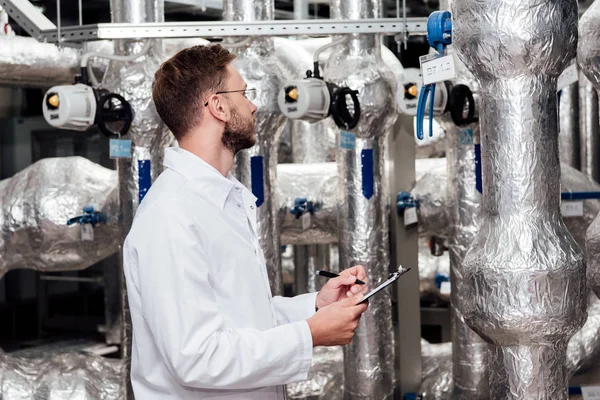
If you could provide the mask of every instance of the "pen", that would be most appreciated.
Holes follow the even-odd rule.
[[[327,271],[317,271],[317,274],[328,278],[334,278],[339,276],[338,274]],[[357,278],[355,283],[358,284],[364,285],[366,283],[358,279]]]

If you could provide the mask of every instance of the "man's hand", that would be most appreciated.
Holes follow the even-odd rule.
[[[313,342],[313,346],[327,346],[344,345],[350,343],[354,335],[354,332],[358,325],[361,315],[368,307],[367,303],[359,305],[357,304],[364,298],[364,294],[358,294],[319,309],[317,313],[307,320],[311,333]]]
[[[316,307],[320,309],[340,300],[353,296],[366,290],[367,276],[364,267],[360,265],[358,265],[341,272],[338,277],[329,280],[323,287],[316,297]],[[357,279],[365,282],[365,285],[354,284]]]

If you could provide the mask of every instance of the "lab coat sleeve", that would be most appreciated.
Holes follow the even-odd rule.
[[[316,299],[318,292],[316,293],[310,293],[297,296],[291,298],[287,297],[276,296],[272,299],[275,310],[275,313],[278,325],[281,325],[306,320],[315,314],[316,310]]]
[[[140,293],[144,318],[153,334],[155,344],[172,376],[183,386],[206,389],[248,389],[286,384],[307,379],[312,359],[312,337],[306,320],[262,331],[255,329],[233,329],[227,326],[220,312],[211,283],[211,267],[217,270],[218,266],[210,266],[206,255],[198,225],[188,220],[189,216],[173,210],[181,209],[181,205],[171,204],[160,208],[148,225],[138,227],[149,232],[142,243],[136,243],[132,255],[138,258],[138,289]]]

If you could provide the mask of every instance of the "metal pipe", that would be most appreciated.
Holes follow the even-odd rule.
[[[488,344],[484,341],[466,324],[463,312],[465,305],[469,300],[466,296],[463,261],[466,253],[480,227],[481,195],[475,187],[475,145],[479,145],[479,125],[475,123],[461,129],[454,124],[449,115],[445,114],[438,120],[446,132],[447,186],[447,194],[450,207],[448,207],[448,245],[449,249],[452,315],[452,362],[454,382],[452,397],[466,400],[487,399],[489,394],[488,371]],[[470,83],[470,90],[476,90],[476,83]]]
[[[580,153],[579,120],[580,116],[579,103],[579,88],[578,83],[574,83],[561,90],[559,105],[559,151],[561,163],[565,163],[575,168],[579,169],[581,164],[580,159]]]
[[[479,81],[481,89],[481,142],[483,158],[483,222],[463,262],[467,302],[464,310],[465,320],[472,329],[490,343],[490,399],[567,399],[566,348],[570,338],[586,321],[585,264],[583,253],[565,226],[560,213],[560,167],[558,153],[557,78],[575,55],[577,39],[577,1],[551,0],[541,3],[535,0],[454,0],[452,6],[454,25],[454,48]]]
[[[580,143],[580,169],[594,179],[595,181],[600,182],[600,129],[599,120],[598,97],[593,86],[580,67],[578,88],[579,92],[579,121]]]
[[[105,168],[81,157],[70,157],[66,158],[46,158],[38,161],[10,178],[0,181],[0,231],[0,277],[10,270],[22,268],[33,269],[44,272],[52,272],[84,269],[98,262],[116,252],[119,246],[118,203],[117,177],[114,171]],[[77,224],[68,226],[66,221],[83,213],[83,206],[94,205],[95,210],[104,213],[108,218],[108,223],[97,225],[93,230],[93,241],[82,240],[81,227]]]
[[[388,239],[388,221],[386,204],[389,198],[385,165],[385,143],[395,121],[395,96],[397,83],[392,72],[382,61],[380,36],[354,33],[347,42],[333,49],[324,70],[324,76],[336,84],[358,90],[361,107],[361,118],[357,127],[345,135],[354,135],[356,139],[354,149],[338,149],[336,157],[339,177],[338,189],[342,200],[338,214],[340,253],[340,270],[358,264],[365,265],[371,285],[375,286],[387,278],[390,266],[390,255]],[[392,398],[395,380],[394,359],[394,336],[392,324],[391,301],[389,293],[372,299],[368,310],[363,314],[352,343],[344,348],[345,397],[355,399],[383,399]],[[379,18],[381,14],[380,2],[376,0],[334,0],[329,3],[333,19],[355,20],[369,18]]]
[[[305,20],[309,19],[309,4],[308,0],[294,0],[293,6],[294,18],[296,20]]]
[[[277,93],[282,85],[285,74],[281,64],[274,54],[274,47],[272,39],[268,37],[255,38],[248,46],[231,49],[237,56],[233,64],[240,72],[249,87],[257,89],[257,99],[253,101],[259,109],[255,112],[257,140],[257,144],[250,149],[241,151],[236,155],[235,173],[238,180],[248,187],[252,187],[252,175],[259,176],[254,182],[262,182],[262,189],[257,193],[258,188],[254,188],[255,195],[262,192],[257,203],[257,213],[259,240],[264,253],[272,292],[276,295],[283,293],[281,264],[279,227],[277,221],[277,201],[275,196],[277,156],[279,140],[286,123],[285,117],[280,113],[277,103]],[[223,0],[223,19],[229,21],[243,21],[272,20],[274,16],[274,0],[255,1],[249,0]]]
[[[291,140],[292,162],[305,164],[314,163],[324,163],[335,160],[335,147],[336,141],[335,132],[330,121],[326,120],[314,123],[297,120],[289,120]],[[318,269],[330,269],[330,254],[329,243],[314,243],[312,244],[294,246],[294,260],[296,281],[295,294],[319,291],[326,280],[317,279],[316,273]],[[302,77],[312,66],[310,53],[292,40],[281,38],[273,38],[276,56],[287,70],[287,76]],[[296,179],[305,180],[301,175]]]

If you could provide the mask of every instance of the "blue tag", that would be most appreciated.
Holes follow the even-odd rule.
[[[474,141],[473,140],[473,133],[472,129],[460,129],[460,144],[463,145],[473,145]]]
[[[341,130],[340,133],[340,148],[351,150],[354,150],[355,148],[356,141],[356,137],[354,133],[349,132]]]
[[[151,160],[138,160],[138,183],[139,187],[138,194],[138,204],[142,204],[141,203],[143,199],[150,188],[152,183],[151,174]]]
[[[364,149],[361,153],[361,161],[362,183],[362,192],[365,198],[369,199],[373,196],[374,192],[374,170],[373,149]]]
[[[109,154],[111,159],[124,158],[128,159],[131,158],[131,154],[132,152],[131,148],[132,144],[131,140],[114,139],[110,139],[109,145],[110,151],[109,149]]]
[[[481,155],[481,151],[480,144],[476,144],[474,147],[475,157],[475,163],[476,185],[476,190],[480,193],[482,193],[482,174]]]
[[[251,160],[251,186],[253,194],[257,198],[256,202],[256,206],[259,207],[263,204],[264,200],[264,175],[263,156],[252,156],[250,162]]]

